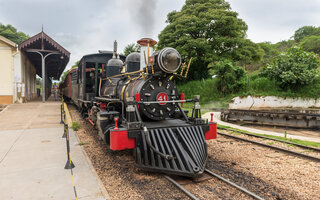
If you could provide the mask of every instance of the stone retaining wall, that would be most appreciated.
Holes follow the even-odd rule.
[[[272,96],[258,97],[249,96],[245,97],[235,97],[229,105],[229,109],[248,109],[251,107],[252,109],[267,108],[304,108],[302,109],[309,108],[320,108],[320,99],[314,99],[292,98],[285,98]]]

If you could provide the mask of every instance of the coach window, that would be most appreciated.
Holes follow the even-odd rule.
[[[96,63],[94,62],[86,62],[86,92],[89,93],[94,93],[95,91],[95,73],[96,69],[95,71]]]

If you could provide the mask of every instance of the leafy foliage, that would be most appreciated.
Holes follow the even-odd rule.
[[[182,57],[183,61],[188,61],[189,57],[193,57],[189,75],[189,79],[198,79],[207,78],[209,74],[208,69],[209,64],[222,59],[240,60],[247,60],[247,62],[254,60],[259,60],[261,57],[261,52],[259,46],[247,39],[245,39],[247,28],[246,22],[238,18],[238,13],[232,11],[229,3],[223,0],[187,0],[181,11],[173,11],[167,15],[167,21],[168,25],[162,31],[159,35],[159,40],[158,47],[161,48],[168,46],[175,48],[179,51]]]
[[[317,68],[320,63],[318,57],[313,53],[306,52],[302,50],[303,49],[298,47],[294,47],[289,49],[286,53],[283,53],[276,57],[274,61],[263,69],[262,75],[264,75],[275,80],[278,85],[283,89],[290,89],[295,90],[304,85],[308,85],[313,82],[316,78],[318,74]]]
[[[193,99],[194,95],[200,95],[200,102],[208,102],[213,100],[214,99],[218,99],[220,95],[220,94],[216,86],[217,84],[217,79],[205,79],[207,80],[201,79],[203,80],[195,80],[187,82],[184,84],[178,84],[178,89],[180,93],[184,93],[186,95],[186,99]]]
[[[29,36],[22,32],[18,32],[16,28],[9,24],[8,25],[4,25],[0,23],[0,35],[16,43],[17,44],[19,44],[24,41],[28,39],[29,37]]]
[[[130,43],[132,44],[128,44],[126,47],[125,45],[124,54],[126,56],[133,52],[140,52],[140,45],[138,44]]]
[[[239,91],[244,87],[245,83],[246,73],[244,69],[240,67],[234,66],[232,62],[229,60],[225,60],[217,63],[213,68],[213,73],[215,74],[218,81],[217,84],[218,89],[223,95],[231,93],[235,93]]]
[[[300,45],[303,49],[307,51],[317,53],[315,54],[320,54],[320,36],[308,36],[310,37],[306,37],[301,41]]]
[[[61,81],[64,80],[67,75],[71,69],[75,68],[77,68],[80,61],[79,61],[75,62],[75,64],[71,67],[72,68],[63,72],[63,73],[60,79]]]
[[[273,58],[275,56],[278,54],[278,50],[276,49],[275,45],[270,43],[271,42],[264,42],[256,44],[259,45],[259,46],[264,52],[262,63],[266,63],[270,62]]]
[[[295,41],[298,42],[299,42],[306,37],[314,35],[320,35],[320,28],[319,28],[312,26],[304,26],[300,28],[296,31],[295,32],[294,36],[293,36]]]

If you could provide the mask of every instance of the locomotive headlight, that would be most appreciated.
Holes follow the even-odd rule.
[[[169,47],[163,49],[159,52],[158,59],[158,64],[161,70],[167,73],[172,73],[176,72],[179,68],[181,64],[181,57],[179,53],[176,49]]]

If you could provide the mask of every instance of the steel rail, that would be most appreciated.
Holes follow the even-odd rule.
[[[218,132],[217,133],[219,134],[228,137],[238,140],[239,140],[251,143],[261,146],[266,147],[280,151],[286,153],[303,158],[313,161],[318,162],[320,162],[320,158],[308,155],[293,151],[270,145],[255,141],[254,141],[239,137],[224,133]]]
[[[212,176],[213,176],[226,183],[233,186],[234,187],[251,196],[256,199],[261,200],[265,199],[255,194],[240,186],[228,180],[213,172],[207,169],[205,169],[205,172]]]
[[[284,143],[294,145],[299,147],[302,148],[314,151],[320,152],[320,149],[318,148],[307,146],[290,142],[277,139],[264,136],[252,134],[253,133],[248,133],[243,131],[237,130],[235,130],[227,128],[218,127],[218,129],[231,131],[236,132],[250,136],[260,138],[271,140]]]
[[[210,175],[228,184],[249,195],[256,199],[260,200],[264,200],[265,199],[255,194],[240,186],[235,183],[234,183],[211,171],[207,169],[205,169],[205,172]],[[164,177],[172,183],[179,189],[183,192],[191,199],[195,200],[199,200],[199,198],[198,198],[191,193],[191,192],[186,189],[180,184],[179,183],[168,176],[165,175]]]
[[[172,183],[183,192],[190,198],[194,200],[199,200],[199,198],[198,198],[191,193],[191,192],[186,189],[180,184],[168,176],[165,175],[164,177]]]
[[[318,113],[312,113],[312,109],[309,113],[296,112],[292,112],[289,110],[286,112],[282,111],[278,112],[280,111],[260,110],[253,110],[235,109],[211,109],[214,111],[231,112],[238,112],[255,113],[272,114],[282,114],[286,115],[301,116],[305,116],[320,117],[320,114]]]

